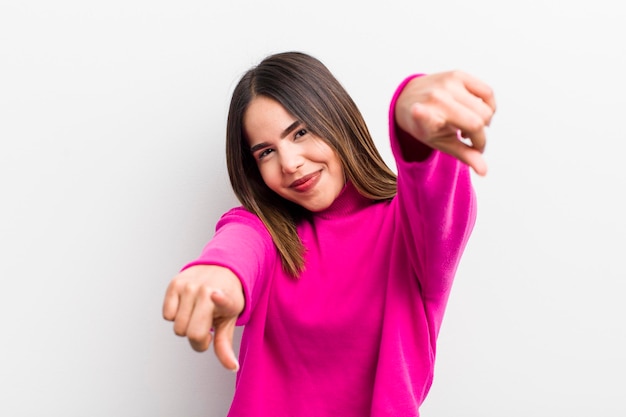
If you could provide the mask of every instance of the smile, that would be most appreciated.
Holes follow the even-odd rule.
[[[307,175],[296,180],[291,183],[288,187],[300,192],[304,192],[308,191],[314,187],[318,182],[321,176],[321,171],[317,171],[317,172]]]

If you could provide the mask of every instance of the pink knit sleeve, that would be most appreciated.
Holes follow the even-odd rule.
[[[408,245],[409,253],[414,254],[409,261],[420,284],[423,300],[430,309],[438,329],[457,268],[475,222],[476,216],[476,202],[468,167],[450,155],[434,150],[422,162],[411,162],[410,155],[402,155],[409,147],[401,147],[400,140],[416,140],[399,132],[394,115],[395,105],[399,95],[408,82],[416,76],[411,76],[401,83],[393,97],[390,108],[389,121],[391,144],[398,170],[398,193],[396,199],[399,221],[403,236],[403,244]]]
[[[245,299],[245,307],[238,320],[236,325],[245,325],[249,319],[251,311],[265,288],[266,280],[277,259],[276,250],[269,233],[258,217],[242,208],[234,208],[223,215],[216,225],[216,233],[204,248],[199,258],[186,265],[183,269],[196,265],[205,264],[217,265],[228,268],[240,279],[243,287]]]

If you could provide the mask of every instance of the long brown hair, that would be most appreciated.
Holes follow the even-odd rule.
[[[375,146],[365,122],[355,103],[331,72],[317,59],[301,52],[286,52],[269,56],[245,73],[234,89],[228,114],[226,150],[228,171],[232,187],[237,197],[245,208],[258,216],[267,228],[281,256],[283,268],[293,276],[297,276],[304,268],[304,248],[297,232],[297,224],[311,214],[307,210],[279,196],[264,183],[250,149],[244,133],[243,116],[250,102],[257,96],[264,96],[276,100],[292,115],[304,124],[310,132],[320,137],[340,156],[347,179],[352,182],[360,194],[375,201],[392,199],[396,193],[396,176],[386,165]]]

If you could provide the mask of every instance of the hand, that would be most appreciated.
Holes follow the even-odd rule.
[[[453,71],[418,77],[410,81],[405,87],[398,98],[395,111],[396,122],[401,129],[430,147],[450,154],[470,166],[478,175],[486,175],[487,166],[482,156],[486,142],[485,128],[489,125],[496,108],[494,95],[490,87],[474,77],[461,71]]]
[[[197,265],[184,270],[175,277],[168,286],[163,305],[163,317],[167,320],[174,322],[174,330],[177,335],[187,337],[193,349],[200,352],[207,350],[213,338],[216,355],[223,366],[236,372],[240,367],[233,349],[233,338],[236,321],[244,307],[245,301],[241,284],[238,278],[229,269],[213,265]],[[210,334],[213,327],[214,337]]]

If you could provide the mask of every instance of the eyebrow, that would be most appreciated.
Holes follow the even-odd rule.
[[[296,129],[296,128],[302,124],[301,121],[297,120],[292,123],[280,134],[280,138],[283,139],[291,132]],[[251,147],[250,149],[251,153],[253,153],[259,150],[268,146],[270,145],[266,142],[262,142]]]

